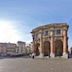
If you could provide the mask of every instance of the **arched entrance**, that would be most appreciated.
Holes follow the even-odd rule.
[[[50,56],[50,42],[49,41],[45,41],[44,44],[44,56]]]
[[[63,42],[60,40],[56,40],[55,43],[55,56],[62,56],[63,50]]]
[[[39,52],[39,48],[40,44],[38,43],[36,43],[35,48],[35,52],[37,57],[40,53]]]

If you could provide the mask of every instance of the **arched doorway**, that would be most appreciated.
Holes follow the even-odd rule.
[[[40,53],[39,52],[39,48],[40,44],[38,43],[36,43],[35,48],[35,52],[37,57]]]
[[[63,42],[60,40],[56,40],[55,43],[55,56],[62,56],[63,50]]]
[[[44,56],[50,56],[50,42],[49,41],[45,41],[44,44]]]

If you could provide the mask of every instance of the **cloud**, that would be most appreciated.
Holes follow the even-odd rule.
[[[12,22],[10,21],[4,20],[0,20],[0,42],[15,42],[21,39],[21,38],[17,31],[12,24]]]

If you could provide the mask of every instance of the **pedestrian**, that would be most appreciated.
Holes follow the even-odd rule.
[[[32,57],[34,60],[34,55]]]
[[[33,60],[35,58],[35,54],[33,52],[32,57]]]

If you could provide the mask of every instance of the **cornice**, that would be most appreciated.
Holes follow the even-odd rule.
[[[59,28],[57,27],[62,28],[63,28],[63,27],[67,29],[69,28],[69,25],[66,23],[53,23],[51,24],[47,24],[42,26],[36,27],[38,28],[33,29],[31,33],[34,33],[40,30],[51,28]]]

